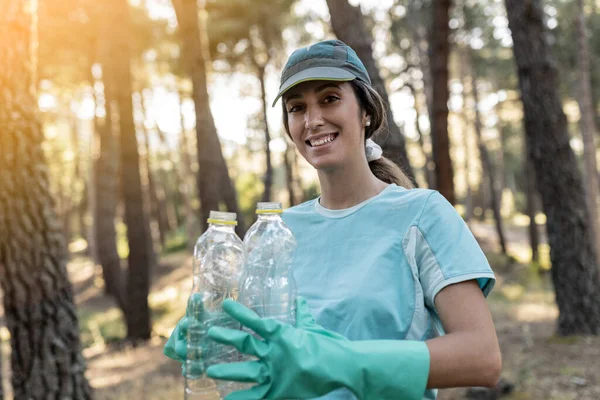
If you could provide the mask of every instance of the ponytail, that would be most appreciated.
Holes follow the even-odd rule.
[[[400,167],[386,157],[382,157],[380,158],[369,162],[369,166],[372,173],[380,180],[390,184],[394,184],[409,189],[414,188],[414,184],[400,168]]]

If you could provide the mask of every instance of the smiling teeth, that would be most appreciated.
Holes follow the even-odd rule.
[[[315,147],[320,146],[333,141],[336,138],[334,137],[336,136],[332,135],[327,136],[327,137],[312,141],[311,139],[310,143],[312,147]]]

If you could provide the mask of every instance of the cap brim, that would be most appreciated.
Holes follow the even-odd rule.
[[[303,70],[293,75],[282,84],[280,90],[275,99],[272,105],[274,107],[278,100],[286,91],[302,82],[322,80],[335,81],[350,81],[357,78],[355,75],[348,71],[340,68],[332,67],[316,67]]]

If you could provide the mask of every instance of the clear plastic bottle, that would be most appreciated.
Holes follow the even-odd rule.
[[[215,400],[237,388],[233,382],[213,381],[204,374],[209,365],[239,361],[239,353],[233,347],[220,344],[207,338],[207,330],[214,325],[239,330],[239,324],[222,311],[222,302],[228,298],[237,299],[240,279],[246,257],[246,251],[243,243],[234,230],[237,218],[235,213],[211,211],[208,221],[209,227],[196,243],[194,251],[192,292],[188,301],[187,314],[189,321],[187,341],[188,345],[185,375],[185,400]]]
[[[295,325],[295,313],[297,290],[291,267],[296,248],[296,241],[290,229],[286,226],[281,217],[282,209],[281,203],[275,202],[259,202],[256,207],[257,220],[249,229],[244,238],[247,254],[246,264],[240,287],[240,302],[255,311],[260,316],[264,318],[273,318],[289,324]]]

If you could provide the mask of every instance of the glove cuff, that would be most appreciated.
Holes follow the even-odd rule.
[[[429,375],[430,359],[429,350],[425,342],[417,341],[375,340],[373,341],[363,341],[349,342],[349,354],[351,359],[347,361],[355,365],[354,375],[350,380],[349,389],[353,391],[357,397],[363,400],[394,400],[398,399],[409,400],[422,400],[425,392]]]

